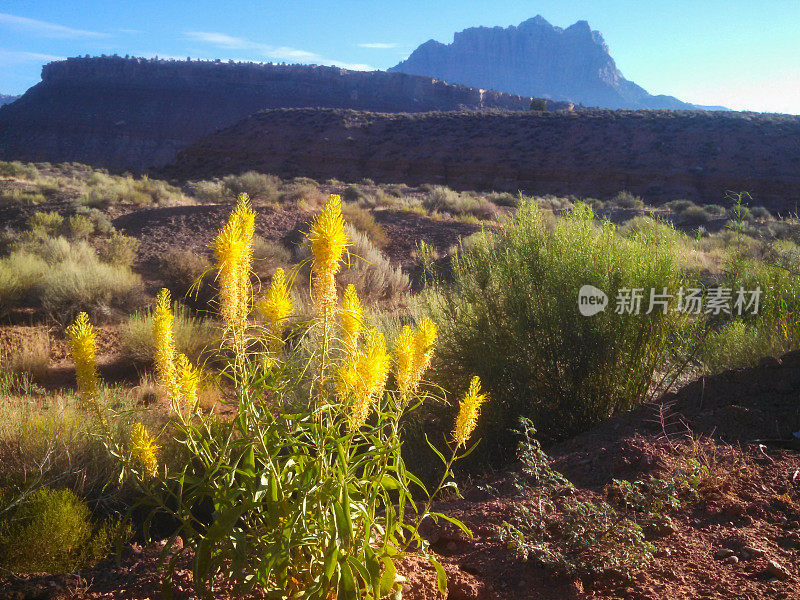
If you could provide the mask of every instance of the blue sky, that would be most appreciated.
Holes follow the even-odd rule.
[[[293,2],[227,0],[161,1],[65,0],[0,0],[0,93],[21,93],[39,80],[41,65],[58,57],[107,54],[256,60],[261,61],[331,64],[360,69],[386,69],[407,56],[417,45],[431,38],[450,43],[454,32],[473,26],[508,26],[540,14],[556,26],[566,27],[582,18],[601,31],[622,74],[654,94],[667,93],[698,104],[721,104],[735,109],[800,113],[800,0],[598,0],[582,2],[563,0],[501,2],[406,0],[402,2],[297,0]]]

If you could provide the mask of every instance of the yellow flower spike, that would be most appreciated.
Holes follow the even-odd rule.
[[[105,420],[100,411],[98,400],[99,379],[97,374],[96,353],[96,335],[86,313],[81,311],[72,325],[67,328],[67,334],[69,338],[69,345],[76,369],[76,376],[80,399],[83,405],[91,409],[101,423],[105,426]]]
[[[170,292],[166,289],[162,289],[157,295],[155,308],[153,314],[153,334],[155,350],[154,355],[157,372],[172,401],[177,401],[179,394],[178,382],[175,365],[175,359],[176,351],[174,341],[174,318],[172,313]]]
[[[363,312],[363,307],[357,295],[355,288],[353,284],[349,284],[345,290],[342,303],[341,318],[344,342],[347,349],[348,353],[352,354],[356,352],[358,339],[362,328],[364,319]]]
[[[140,464],[148,476],[152,477],[156,475],[158,470],[158,455],[159,447],[149,433],[145,425],[141,423],[135,423],[131,429],[130,438],[130,449],[133,460]]]
[[[227,327],[232,331],[235,347],[240,350],[244,348],[244,333],[246,329],[251,295],[250,277],[252,262],[252,240],[255,224],[255,213],[252,209],[247,194],[240,194],[236,208],[214,242],[214,246],[219,274],[220,313]]]
[[[284,344],[282,336],[286,321],[293,311],[293,303],[286,280],[285,273],[282,268],[278,268],[272,276],[271,286],[265,299],[258,303],[256,307],[266,320],[269,337],[267,341],[269,360],[276,358],[280,353]]]
[[[404,326],[397,338],[395,343],[396,363],[396,371],[395,373],[399,392],[403,395],[407,395],[414,387],[414,360],[415,338],[410,326]]]
[[[199,379],[199,373],[184,354],[179,354],[175,364],[180,392],[180,400],[179,404],[185,409],[194,410],[197,403],[197,391]]]
[[[433,321],[427,318],[423,318],[420,322],[414,340],[414,387],[418,384],[430,364],[432,358],[437,337],[437,326]]]
[[[391,365],[391,360],[386,351],[386,345],[384,335],[372,328],[366,332],[363,351],[358,352],[352,356],[346,365],[339,370],[339,378],[337,383],[338,391],[343,398],[352,397],[348,419],[351,430],[357,429],[365,423],[368,417],[373,401],[383,393],[386,382]]]
[[[461,402],[453,433],[453,439],[457,448],[465,444],[476,427],[481,405],[487,400],[487,395],[481,393],[480,384],[480,380],[478,376],[474,376],[471,380],[469,388],[464,398]]]
[[[318,313],[326,319],[331,316],[335,308],[337,300],[335,282],[335,276],[339,269],[341,260],[349,241],[348,237],[345,231],[345,225],[341,210],[341,198],[337,195],[331,195],[325,206],[318,214],[312,223],[308,235],[313,257],[312,270],[314,276],[313,283],[312,297]]]
[[[407,325],[402,329],[396,342],[397,369],[396,373],[398,389],[403,396],[416,391],[425,372],[429,366],[433,355],[437,334],[437,328],[434,322],[427,318],[423,318],[415,334]]]

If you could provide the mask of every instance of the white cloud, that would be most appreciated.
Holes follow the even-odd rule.
[[[35,36],[51,38],[94,38],[107,37],[108,34],[98,32],[76,29],[48,22],[13,15],[5,13],[0,13],[0,26],[6,26],[21,31],[27,32]]]
[[[282,46],[274,46],[237,37],[218,32],[205,32],[194,31],[185,32],[185,36],[195,41],[212,45],[227,50],[249,51],[260,57],[280,62],[300,62],[330,65],[353,70],[375,70],[371,65],[356,63],[349,63],[321,56],[313,52]]]
[[[0,64],[8,65],[34,62],[38,62],[42,63],[60,60],[64,60],[65,57],[47,54],[23,51],[16,51],[0,49]]]
[[[377,43],[365,43],[357,44],[357,46],[361,48],[374,49],[392,49],[396,48],[400,45],[396,43],[375,42]]]

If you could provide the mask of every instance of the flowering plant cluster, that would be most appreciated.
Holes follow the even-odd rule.
[[[403,328],[392,345],[369,322],[353,285],[346,287],[340,302],[336,276],[343,265],[349,242],[338,196],[332,196],[311,224],[307,236],[312,252],[310,299],[315,317],[301,324],[295,317],[291,275],[278,268],[262,298],[255,298],[251,268],[255,213],[244,193],[213,246],[217,260],[218,312],[224,329],[219,351],[226,365],[221,376],[235,415],[228,419],[199,410],[197,393],[202,371],[175,349],[171,298],[165,289],[157,297],[153,317],[156,371],[169,400],[173,418],[155,437],[140,422],[133,425],[127,449],[114,448],[138,481],[156,513],[167,513],[181,525],[176,532],[184,541],[184,550],[168,556],[167,579],[182,551],[192,549],[194,582],[200,597],[214,598],[214,581],[221,577],[234,585],[236,594],[258,588],[277,598],[331,599],[382,598],[399,588],[394,563],[410,550],[424,554],[436,568],[441,592],[447,590],[444,569],[427,551],[427,543],[417,532],[425,519],[446,519],[468,533],[468,529],[456,519],[431,511],[432,499],[445,487],[454,488],[452,463],[470,452],[469,441],[486,397],[476,376],[472,380],[447,443],[449,456],[433,448],[445,467],[440,483],[430,491],[406,466],[401,455],[402,417],[427,399],[423,380],[435,350],[437,327],[429,318]],[[70,330],[81,390],[101,418],[96,399],[97,381],[93,332],[84,314]],[[171,436],[184,453],[179,468],[170,468],[160,457],[160,440]]]

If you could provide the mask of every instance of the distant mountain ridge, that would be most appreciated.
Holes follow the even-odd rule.
[[[666,95],[652,95],[635,83],[626,79],[617,67],[600,32],[591,29],[587,21],[581,20],[565,29],[552,25],[539,14],[515,27],[474,27],[455,33],[453,43],[445,44],[432,40],[423,43],[405,60],[388,71],[428,76],[454,83],[524,95],[572,102],[586,106],[617,109],[664,109],[683,110],[724,108],[694,105]]]
[[[0,94],[0,106],[13,102],[22,96],[18,95],[10,95]]]
[[[141,170],[171,162],[179,150],[203,136],[261,110],[286,107],[315,107],[346,108],[385,112],[406,112],[493,109],[529,110],[532,98],[451,84],[428,77],[378,71],[367,72],[312,65],[285,65],[223,61],[184,61],[113,57],[71,58],[46,64],[42,70],[42,81],[28,90],[18,101],[0,108],[0,160],[77,161],[118,170]],[[568,103],[553,103],[552,109],[566,108]]]

